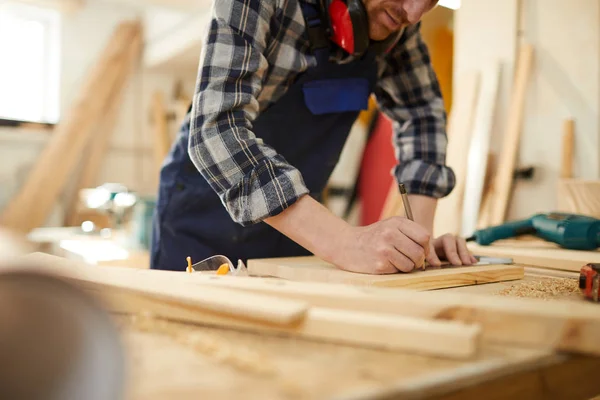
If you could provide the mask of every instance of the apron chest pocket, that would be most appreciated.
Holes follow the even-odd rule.
[[[368,109],[368,102],[370,94],[368,79],[358,78],[349,78],[347,79],[327,79],[308,82],[303,85],[303,90],[305,103],[312,114],[316,115],[332,113],[359,111]]]

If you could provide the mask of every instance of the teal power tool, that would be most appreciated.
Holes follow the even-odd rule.
[[[480,245],[489,245],[494,242],[502,239],[506,239],[528,234],[534,235],[545,240],[555,243],[566,249],[575,250],[593,250],[600,247],[600,220],[592,217],[581,215],[556,212],[537,214],[530,218],[523,220],[513,221],[500,225],[476,231],[467,241],[473,241]]]

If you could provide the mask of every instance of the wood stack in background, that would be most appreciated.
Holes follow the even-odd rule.
[[[575,178],[573,167],[575,132],[575,124],[572,118],[564,121],[563,130],[561,175],[557,187],[557,198],[558,210],[560,211],[591,216],[596,218],[600,218],[600,180],[588,180]]]
[[[506,132],[503,132],[503,145],[496,166],[494,166],[494,155],[490,148],[490,144],[498,97],[498,82],[501,72],[496,63],[490,63],[486,70],[477,72],[478,84],[474,84],[474,77],[466,77],[464,86],[456,88],[458,103],[449,117],[448,130],[448,163],[456,172],[457,184],[452,194],[439,201],[434,224],[434,236],[450,233],[468,236],[476,229],[503,223],[506,218],[513,187],[513,177],[517,164],[517,158],[528,84],[531,73],[533,60],[533,46],[524,43],[520,51],[514,78]]]
[[[122,23],[118,26],[109,41],[62,121],[57,125],[53,134],[19,191],[8,204],[0,217],[0,223],[6,228],[17,232],[26,233],[44,224],[56,205],[68,182],[74,178],[74,171],[83,171],[78,185],[88,185],[97,176],[116,116],[121,93],[140,53],[143,40],[141,24],[135,21]],[[77,165],[81,160],[85,162],[79,170]]]

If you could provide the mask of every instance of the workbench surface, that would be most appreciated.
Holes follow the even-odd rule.
[[[323,399],[454,398],[478,398],[482,395],[491,398],[541,398],[588,399],[600,393],[600,381],[593,379],[600,367],[600,358],[552,354],[548,351],[486,346],[474,360],[460,361],[376,350],[283,337],[266,337],[257,334],[124,316],[118,319],[127,348],[130,374],[127,399],[242,399]],[[495,295],[520,282],[505,282],[442,290],[484,293]],[[547,278],[532,269],[521,282],[538,282]],[[574,301],[583,301],[577,295],[567,296]]]

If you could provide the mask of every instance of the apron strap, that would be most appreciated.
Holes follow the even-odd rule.
[[[331,42],[328,37],[327,32],[328,31],[327,24],[318,5],[307,3],[303,1],[299,1],[301,6],[307,30],[311,48],[315,52],[320,51],[324,49],[329,50],[331,45]]]

